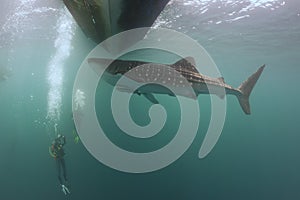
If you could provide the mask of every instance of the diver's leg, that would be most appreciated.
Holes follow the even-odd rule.
[[[66,167],[64,158],[62,158],[61,161],[61,166],[63,171],[63,175],[65,182],[67,182],[67,178]]]
[[[57,173],[59,182],[62,186],[63,182],[62,184],[61,173],[61,163],[60,159],[56,159]]]

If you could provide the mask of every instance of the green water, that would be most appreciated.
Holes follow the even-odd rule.
[[[251,4],[247,1],[238,3],[223,1],[175,1],[167,6],[156,25],[177,30],[188,35],[200,43],[208,52],[214,60],[227,83],[236,87],[260,66],[266,63],[266,68],[254,89],[250,99],[252,114],[248,116],[243,113],[235,97],[227,96],[227,110],[224,128],[220,139],[209,155],[203,159],[198,159],[198,153],[207,129],[210,117],[210,97],[202,94],[198,98],[201,110],[201,119],[197,135],[189,149],[175,162],[161,170],[144,174],[133,174],[120,172],[110,168],[96,160],[86,149],[82,143],[74,144],[72,113],[72,90],[76,74],[83,60],[95,46],[69,18],[63,18],[65,11],[60,1],[28,1],[6,1],[1,9],[0,66],[9,70],[8,78],[0,82],[1,133],[0,148],[0,199],[187,199],[191,200],[198,199],[212,200],[217,199],[299,199],[300,173],[300,145],[299,91],[300,59],[300,13],[298,1],[257,1],[263,4]],[[173,139],[180,116],[175,98],[159,95],[158,98],[165,107],[170,117],[161,133],[148,140],[132,139],[118,130],[108,109],[100,110],[109,103],[106,97],[110,89],[108,85],[105,91],[97,93],[98,103],[96,107],[99,120],[104,124],[108,137],[119,146],[130,151],[141,152],[156,150]],[[54,124],[67,137],[66,160],[71,195],[66,197],[60,190],[55,163],[48,153],[48,148],[55,134]],[[151,104],[141,96],[134,96],[130,108],[134,120],[139,124],[144,125],[149,121],[148,110]],[[61,33],[58,27],[62,18],[71,24],[67,27],[63,27]],[[248,6],[248,11],[239,12]],[[235,17],[247,16],[239,20]],[[228,15],[235,10],[236,14]]]

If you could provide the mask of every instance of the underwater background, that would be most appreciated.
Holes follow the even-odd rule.
[[[83,34],[68,12],[61,1],[50,0],[13,0],[2,1],[0,16],[0,154],[0,199],[138,199],[244,199],[300,199],[300,116],[300,91],[298,87],[300,83],[300,2],[296,0],[285,1],[279,0],[246,0],[242,1],[216,0],[173,0],[166,7],[153,26],[173,29],[186,34],[201,44],[211,56],[228,84],[236,87],[260,66],[267,65],[250,98],[252,115],[244,115],[235,97],[228,95],[226,120],[221,137],[211,153],[203,159],[198,159],[198,153],[210,120],[210,100],[208,95],[200,95],[198,99],[201,110],[201,119],[197,135],[193,143],[180,159],[159,171],[143,174],[134,174],[119,172],[104,165],[95,159],[86,149],[81,142],[75,143],[74,123],[72,117],[72,90],[76,74],[83,60],[96,45]],[[171,117],[164,128],[165,135],[155,138],[151,142],[141,145],[139,141],[122,136],[115,126],[111,114],[99,110],[99,121],[103,120],[110,133],[106,134],[117,144],[132,151],[145,151],[159,148],[170,141],[179,117],[175,98],[161,95],[157,95]],[[55,136],[55,128],[67,137],[66,154],[66,163],[71,193],[68,197],[62,193],[57,178],[55,162],[47,150]],[[132,101],[136,103],[130,107],[133,118],[139,124],[147,124],[150,103],[142,97],[134,96]],[[98,109],[105,106],[106,93],[97,91]]]

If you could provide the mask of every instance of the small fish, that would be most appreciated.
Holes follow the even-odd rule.
[[[12,74],[12,70],[10,68],[4,67],[0,67],[0,81],[5,80],[7,80]]]

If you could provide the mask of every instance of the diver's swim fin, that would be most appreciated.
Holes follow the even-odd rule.
[[[70,194],[70,192],[68,188],[64,185],[62,185],[62,191],[65,195]]]

